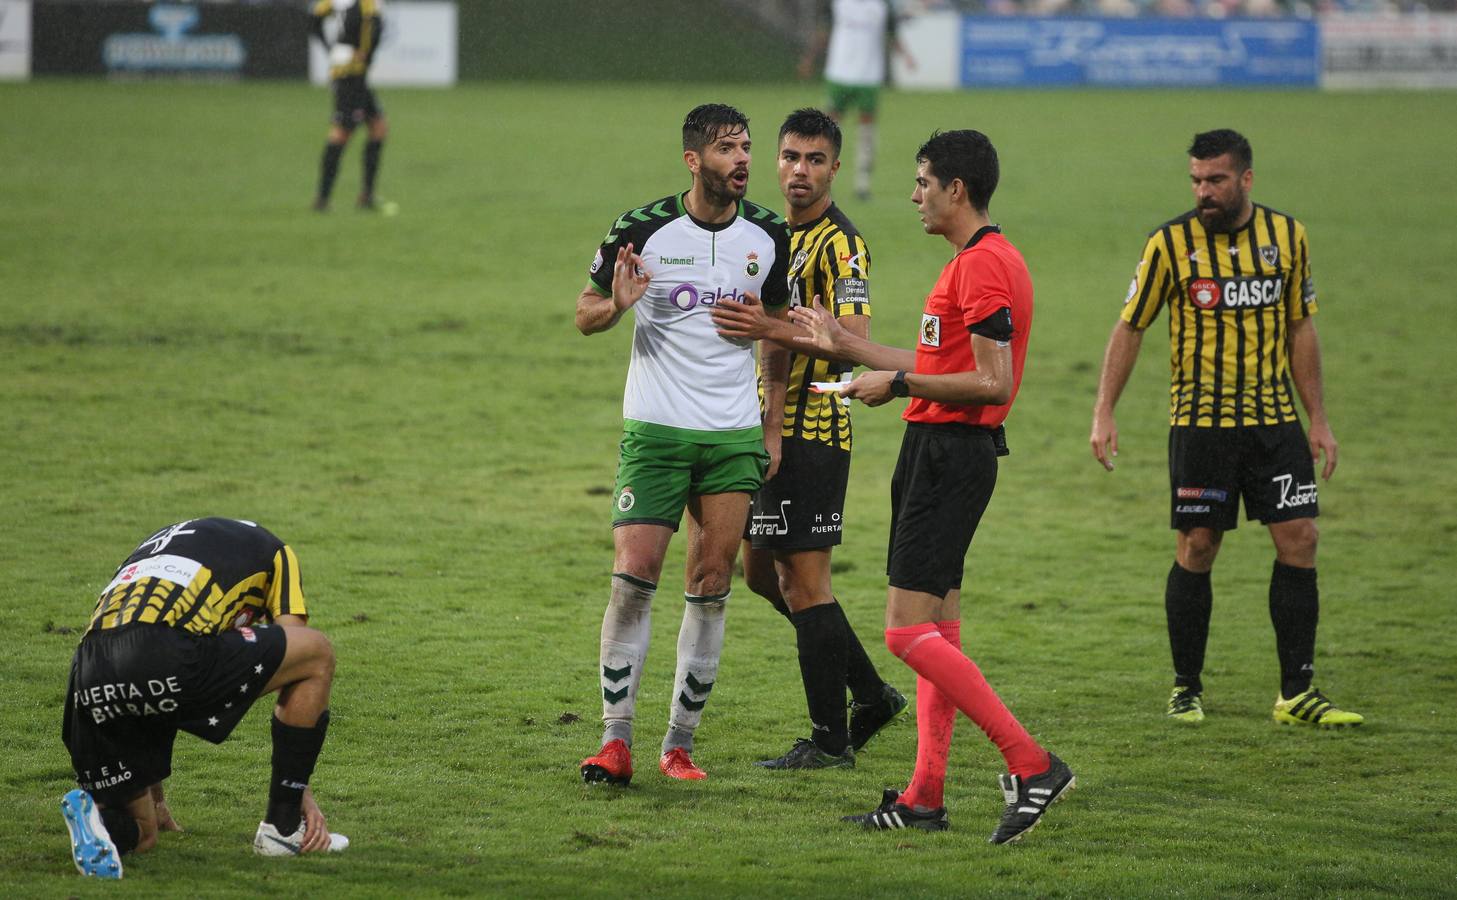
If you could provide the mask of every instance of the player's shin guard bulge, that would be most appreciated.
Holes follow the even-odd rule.
[[[631,745],[635,703],[650,636],[651,607],[656,585],[629,575],[619,573],[613,576],[611,595],[602,625],[599,659],[599,673],[603,700],[604,744],[617,739]]]
[[[678,640],[676,672],[668,733],[663,744],[664,754],[677,748],[692,753],[693,737],[716,679],[723,644],[726,602],[729,593],[712,596],[687,595],[683,619]]]

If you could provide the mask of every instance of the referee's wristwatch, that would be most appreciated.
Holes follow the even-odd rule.
[[[895,376],[890,383],[890,392],[894,397],[905,398],[910,396],[910,390],[906,380],[906,370],[901,370],[896,372]]]

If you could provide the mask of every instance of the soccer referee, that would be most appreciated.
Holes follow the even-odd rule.
[[[1107,347],[1093,416],[1090,440],[1093,456],[1111,472],[1119,444],[1114,409],[1136,360],[1144,331],[1168,305],[1172,369],[1169,450],[1171,525],[1177,531],[1176,558],[1168,574],[1165,603],[1175,677],[1166,715],[1179,722],[1196,723],[1204,719],[1202,674],[1212,603],[1210,574],[1225,532],[1236,528],[1242,495],[1247,516],[1267,526],[1277,551],[1268,592],[1280,666],[1280,687],[1272,715],[1280,723],[1327,727],[1360,725],[1362,716],[1338,708],[1312,684],[1318,605],[1316,567],[1318,503],[1314,464],[1324,454],[1323,477],[1328,480],[1337,465],[1337,444],[1324,410],[1319,343],[1313,318],[1317,308],[1305,228],[1297,219],[1251,201],[1252,149],[1242,134],[1226,129],[1196,134],[1188,152],[1195,208],[1151,232]],[[1309,418],[1309,432],[1303,431],[1292,394],[1298,393]]]

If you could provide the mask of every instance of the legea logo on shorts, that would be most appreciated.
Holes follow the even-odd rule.
[[[676,286],[669,292],[668,299],[679,310],[687,312],[700,305],[711,306],[723,300],[744,301],[744,295],[734,288],[727,292],[713,288],[700,289],[691,283],[683,283]]]

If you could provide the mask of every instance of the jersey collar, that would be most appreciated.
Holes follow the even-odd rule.
[[[990,224],[977,230],[963,248],[963,251],[971,248],[977,244],[985,235],[993,233],[1000,234],[1001,230],[1000,226],[995,224]]]
[[[718,223],[709,223],[696,219],[689,210],[686,203],[686,191],[677,196],[677,203],[684,216],[688,217],[693,224],[703,230],[711,232],[718,232],[726,229],[735,223],[744,213],[744,205],[743,200],[738,201],[734,217],[726,221]]]

